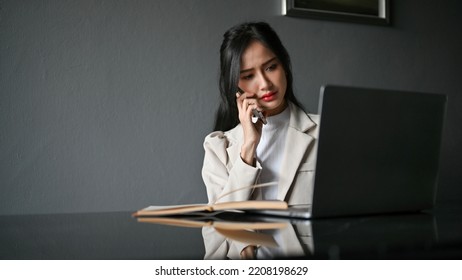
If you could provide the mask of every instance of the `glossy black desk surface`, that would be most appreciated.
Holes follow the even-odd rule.
[[[132,217],[130,212],[114,212],[107,213],[0,216],[0,259],[203,259],[205,251],[201,228],[180,227],[157,224],[140,223]],[[297,258],[320,259],[462,259],[462,207],[455,203],[437,207],[428,213],[352,217],[293,222],[290,226],[306,228],[311,234],[309,243],[311,248],[302,256],[292,256]]]

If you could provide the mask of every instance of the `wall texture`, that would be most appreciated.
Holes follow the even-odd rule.
[[[442,157],[438,202],[462,198],[460,166],[462,134],[461,88],[460,77],[462,70],[462,21],[458,14],[462,9],[462,1],[399,0],[392,3],[392,26],[385,27],[285,17],[281,15],[281,0],[135,0],[44,0],[0,1],[0,6],[0,214],[53,213],[134,210],[149,204],[169,204],[206,202],[206,196],[200,173],[203,155],[202,142],[205,135],[211,131],[217,102],[218,52],[224,30],[241,21],[262,20],[269,22],[280,35],[292,57],[297,95],[310,112],[317,112],[319,86],[325,83],[445,93],[450,96]]]

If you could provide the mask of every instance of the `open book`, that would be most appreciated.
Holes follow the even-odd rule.
[[[150,216],[160,216],[183,215],[213,215],[225,211],[238,211],[242,212],[248,210],[283,210],[288,208],[287,202],[276,200],[266,200],[262,201],[258,200],[247,200],[245,201],[234,201],[217,203],[203,204],[186,204],[180,205],[158,206],[150,206],[138,211],[133,214],[134,217]],[[265,183],[237,188],[218,197],[215,201],[216,201],[234,192],[235,192],[251,188],[260,188],[278,184],[276,182],[268,182],[270,183]]]
[[[262,210],[280,210],[287,209],[288,207],[287,203],[283,201],[273,200],[249,200],[245,201],[235,201],[212,204],[189,204],[181,205],[159,206],[150,206],[134,213],[134,217],[151,216],[158,216],[181,215],[197,215],[209,213],[215,213],[225,211],[231,211]]]

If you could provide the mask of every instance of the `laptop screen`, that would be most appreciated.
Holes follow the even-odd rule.
[[[415,211],[432,207],[435,200],[441,139],[447,96],[439,94],[422,93],[335,86],[326,86],[321,89],[319,111],[321,118],[312,215],[316,217],[409,211]]]

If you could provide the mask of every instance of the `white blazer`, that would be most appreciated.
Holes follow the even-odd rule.
[[[254,189],[250,188],[234,192],[232,191],[240,188],[253,185],[257,183],[261,170],[261,165],[258,161],[255,167],[248,165],[241,159],[240,152],[243,141],[243,130],[240,124],[227,132],[216,131],[206,136],[204,143],[205,154],[202,172],[202,176],[206,186],[209,203],[232,201],[250,200]],[[289,127],[287,132],[284,156],[281,165],[281,171],[277,199],[286,201],[289,205],[312,204],[312,199],[314,180],[314,174],[316,162],[317,142],[319,131],[319,115],[309,115],[289,101],[290,114]],[[228,251],[228,258],[231,251],[234,257],[239,256],[240,252],[247,244],[239,244],[233,249],[233,242],[210,236],[216,242],[206,242],[206,257],[214,258],[214,252],[221,252]],[[202,237],[206,238],[211,229],[204,228]],[[219,196],[230,193],[223,197]]]
[[[209,203],[250,200],[253,189],[248,189],[235,192],[218,199],[222,194],[231,192],[236,189],[256,184],[261,170],[261,165],[258,161],[256,167],[248,165],[241,159],[240,152],[243,141],[243,131],[240,124],[226,132],[216,131],[206,136],[204,143],[205,154],[202,172],[202,176],[206,186]],[[289,205],[306,204],[311,204],[312,199],[314,172],[316,161],[317,141],[319,130],[319,115],[308,115],[289,101],[290,113],[289,128],[288,128],[284,155],[281,165],[280,179],[277,199],[287,201]]]

